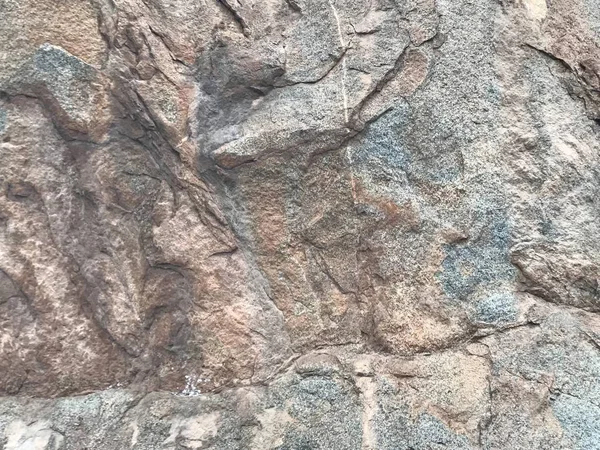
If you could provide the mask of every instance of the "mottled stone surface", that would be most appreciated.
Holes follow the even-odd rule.
[[[395,449],[600,449],[600,1],[583,0],[0,0],[0,448],[8,450],[159,449]]]

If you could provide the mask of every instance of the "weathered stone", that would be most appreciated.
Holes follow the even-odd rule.
[[[597,0],[267,0],[262,2],[225,0],[0,0],[0,448],[16,450],[145,449],[597,449],[600,424],[600,5]]]

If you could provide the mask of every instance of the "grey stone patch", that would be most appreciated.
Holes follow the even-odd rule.
[[[600,0],[584,0],[584,7],[586,10],[586,16],[590,24],[591,29],[596,33],[596,36],[600,36]]]
[[[412,445],[415,449],[433,449],[452,448],[457,450],[462,449],[468,449],[472,448],[469,444],[466,437],[458,435],[450,430],[447,426],[434,416],[424,413],[419,415],[413,423],[414,435],[414,439]]]
[[[108,120],[109,115],[105,109],[108,101],[104,89],[102,74],[95,68],[60,47],[49,44],[43,44],[10,80],[0,88],[11,94],[23,94],[39,98],[50,111],[57,126],[71,133],[96,133],[106,124],[102,121]],[[91,129],[92,125],[99,129]]]
[[[411,101],[412,116],[404,140],[416,156],[411,178],[420,188],[420,197],[426,197],[427,188],[433,184],[437,189],[452,188],[461,193],[459,201],[441,207],[436,204],[430,214],[433,220],[446,222],[470,229],[468,240],[445,245],[446,256],[438,277],[445,292],[452,300],[463,301],[479,291],[486,291],[512,280],[515,274],[508,257],[510,234],[509,214],[501,178],[491,161],[498,157],[493,143],[502,101],[501,91],[494,68],[493,45],[494,21],[501,13],[498,4],[439,1],[437,5],[441,15],[440,32],[448,36],[441,48],[439,58],[431,71],[427,85],[416,92]],[[467,9],[474,20],[468,27],[460,18]],[[490,161],[489,166],[483,170],[482,161]]]
[[[307,0],[298,2],[298,7],[304,11],[310,11],[310,14],[302,14],[300,19],[286,34],[286,70],[285,79],[293,83],[314,81],[322,77],[335,63],[345,49],[343,49],[338,34],[336,19],[331,5],[326,1]]]
[[[51,437],[60,440],[60,450],[78,450],[85,449],[112,450],[117,442],[120,448],[131,448],[139,450],[187,448],[210,448],[214,450],[231,450],[260,448],[341,450],[360,449],[362,441],[361,404],[353,385],[339,376],[301,376],[292,372],[283,376],[269,387],[241,389],[193,397],[184,397],[162,392],[143,395],[124,390],[108,390],[84,396],[70,397],[53,400],[33,400],[28,404],[22,400],[0,399],[0,443],[7,442],[6,429],[11,432],[13,442],[17,432],[25,436]],[[50,446],[43,450],[55,450]]]
[[[3,134],[6,128],[8,119],[6,110],[0,108],[0,134]]]
[[[410,170],[412,158],[402,139],[401,128],[409,122],[409,108],[407,102],[400,102],[392,109],[380,117],[376,121],[369,125],[361,137],[348,146],[348,154],[353,169],[375,193],[391,195],[398,200],[402,200],[408,195],[410,188],[407,174]]]
[[[55,429],[64,435],[71,434],[70,440],[74,440],[70,430],[77,430],[76,434],[80,434],[85,437],[88,445],[100,445],[105,437],[107,429],[113,432],[120,427],[120,418],[134,402],[135,398],[130,392],[117,390],[107,390],[81,397],[70,397],[58,399],[49,416]]]
[[[360,449],[362,440],[361,416],[362,410],[357,394],[349,383],[338,377],[316,376],[303,377],[294,375],[288,382],[274,384],[270,396],[272,404],[279,408],[286,408],[293,421],[288,427],[285,434],[283,445],[278,449],[287,450],[321,449],[325,450]]]
[[[600,298],[597,289],[600,267],[597,263],[600,259],[597,194],[599,172],[597,131],[589,119],[588,103],[572,97],[570,84],[575,82],[568,70],[560,63],[535,50],[524,63],[520,71],[528,97],[527,115],[521,120],[524,130],[518,141],[525,150],[515,154],[514,166],[528,168],[519,175],[528,184],[506,183],[518,197],[525,189],[535,194],[531,202],[521,202],[515,215],[515,247],[511,251],[511,258],[522,274],[524,290],[551,302],[575,306],[580,308],[598,310]]]
[[[548,398],[547,385],[508,374],[500,376],[493,376],[488,380],[490,384],[490,397],[489,404],[493,409],[493,414],[482,418],[480,439],[482,450],[503,449],[527,450],[532,449],[555,449],[572,450],[573,448],[559,422],[552,411]]]
[[[87,78],[94,75],[95,69],[80,59],[72,55],[60,47],[46,43],[41,45],[33,57],[33,64],[36,71],[44,76],[46,80],[53,82],[57,84],[65,79],[82,78]]]
[[[3,449],[8,450],[58,450],[63,448],[64,441],[64,437],[49,427],[47,422],[42,420],[31,423],[27,423],[20,420],[17,420],[8,425],[6,432],[6,440]]]
[[[180,445],[184,448],[199,448],[206,445],[213,449],[226,450],[231,450],[245,447],[249,440],[250,427],[242,421],[232,405],[234,399],[227,395],[204,395],[196,397],[184,397],[171,395],[167,393],[155,393],[150,395],[142,401],[128,417],[127,427],[122,433],[128,436],[128,442],[136,442],[135,449],[176,448]]]
[[[487,289],[515,279],[516,271],[509,260],[510,233],[507,216],[501,209],[481,205],[484,209],[475,212],[474,216],[479,222],[481,234],[474,239],[470,239],[466,242],[453,243],[445,246],[446,256],[442,265],[443,269],[438,275],[445,292],[453,299],[464,301],[479,290]]]
[[[117,448],[131,448],[139,450],[186,448],[200,448],[205,444],[214,449],[227,450],[250,448],[255,425],[251,414],[245,418],[236,411],[236,401],[240,401],[235,395],[229,394],[185,398],[167,393],[152,393],[142,397],[129,391],[119,390],[109,390],[89,395],[52,400],[31,400],[29,404],[22,402],[0,401],[0,445],[8,441],[6,434],[11,432],[13,441],[17,439],[16,432],[21,433],[26,439],[29,435],[44,438],[49,434],[44,431],[49,429],[53,434],[53,439],[61,444],[56,450],[79,450],[85,449],[110,450]],[[46,450],[55,450],[51,445],[42,448]],[[21,422],[29,426],[24,432]]]
[[[515,297],[512,293],[504,292],[502,293],[495,293],[478,300],[475,305],[475,310],[474,317],[475,321],[491,324],[505,324],[513,322],[517,320],[518,312],[517,301]]]
[[[437,418],[427,413],[420,413],[415,417],[411,415],[407,406],[398,395],[397,389],[390,382],[380,378],[377,393],[377,408],[373,420],[374,428],[378,450],[430,450],[445,449],[464,450],[471,449],[468,439],[453,432]]]
[[[468,5],[464,2],[437,2],[442,14],[441,32],[448,32],[448,39],[439,50],[438,61],[432,68],[427,81],[407,102],[403,100],[369,126],[362,136],[350,145],[349,155],[356,173],[362,178],[368,191],[391,198],[400,203],[410,199],[418,204],[423,228],[421,235],[431,231],[432,236],[441,225],[450,224],[470,230],[470,240],[446,245],[446,256],[438,277],[446,294],[454,301],[464,301],[483,292],[496,290],[513,282],[516,272],[509,259],[511,223],[501,177],[492,171],[478,172],[477,159],[494,159],[493,149],[486,148],[494,129],[503,98],[494,71],[491,45],[494,17],[500,13],[498,7],[486,4]],[[477,27],[465,26],[459,18],[466,7],[477,19]],[[455,203],[444,203],[449,192],[461,193]],[[403,235],[403,251],[413,237]]]
[[[481,138],[489,140],[501,102],[501,91],[494,71],[493,44],[494,20],[501,12],[496,4],[446,0],[436,2],[441,17],[440,32],[447,35],[447,39],[439,50],[440,54],[429,75],[428,84],[416,92],[411,101],[411,108],[414,112],[410,127],[406,128],[407,138],[414,147],[419,149],[420,160],[424,170],[429,165],[432,169],[422,172],[434,180],[439,169],[451,172],[462,171],[460,158],[469,159],[477,156],[465,152],[470,144]],[[473,20],[467,25],[461,18],[468,11]],[[450,163],[455,167],[445,167]]]
[[[485,343],[492,349],[493,373],[497,375],[506,372],[517,375],[526,380],[547,383],[548,374],[552,374],[552,386],[554,390],[583,399],[593,404],[600,405],[600,354],[596,344],[592,343],[587,335],[586,326],[576,318],[567,313],[557,312],[546,318],[539,326],[533,327],[518,328],[503,334],[486,338]]]
[[[347,2],[317,2],[309,0],[295,3],[294,14],[301,12],[289,30],[282,34],[283,41],[280,45],[268,44],[266,40],[259,40],[253,43],[253,51],[239,50],[225,42],[211,50],[198,60],[199,75],[198,80],[201,86],[197,114],[202,152],[216,160],[219,165],[229,168],[275,152],[335,148],[340,146],[345,139],[359,130],[352,130],[353,115],[363,107],[363,101],[383,85],[409,43],[409,37],[397,15],[397,11],[386,2],[375,2],[369,6]],[[231,133],[231,126],[236,126],[235,133]],[[237,159],[233,164],[227,161]]]
[[[15,77],[11,84],[12,90],[17,90],[21,87],[35,90],[40,85],[44,85],[52,94],[65,112],[74,117],[78,117],[82,112],[90,109],[91,91],[87,85],[98,77],[96,69],[59,47],[49,44],[42,44],[31,59]]]
[[[552,408],[556,416],[560,422],[566,434],[572,441],[574,450],[600,450],[600,406],[579,398],[567,395],[559,395],[552,403]]]

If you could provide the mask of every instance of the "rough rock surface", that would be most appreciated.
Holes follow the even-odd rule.
[[[8,450],[211,449],[395,449],[600,449],[600,0],[0,0],[0,448]]]

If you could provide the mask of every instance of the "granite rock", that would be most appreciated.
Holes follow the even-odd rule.
[[[600,4],[599,0],[195,0],[0,0],[0,447],[9,450],[158,449],[600,449]]]

